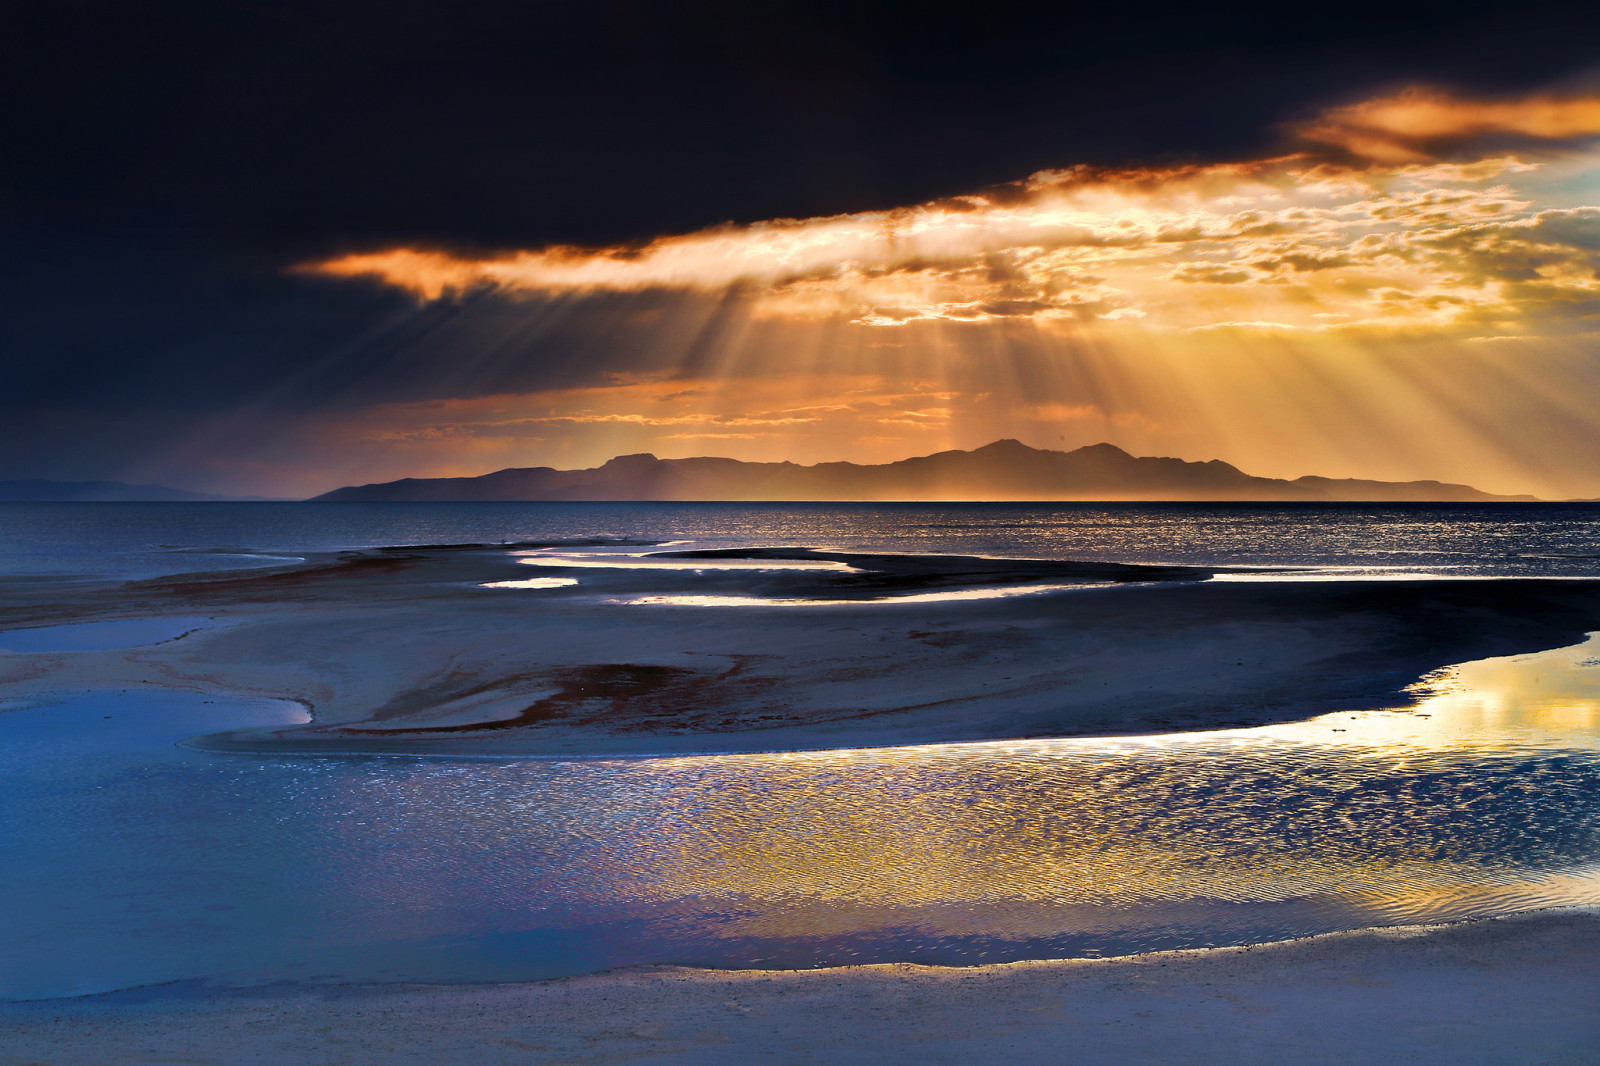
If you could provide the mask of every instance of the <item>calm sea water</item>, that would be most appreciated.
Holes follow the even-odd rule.
[[[1434,679],[1434,693],[1414,712],[1360,711],[1272,728],[1195,734],[759,755],[593,760],[262,757],[198,752],[179,743],[200,733],[299,720],[295,706],[154,691],[81,693],[0,710],[0,998],[53,997],[174,981],[243,985],[274,981],[517,980],[637,964],[804,966],[899,960],[961,964],[1251,942],[1375,924],[1440,920],[1600,899],[1600,638],[1572,648],[1464,665]],[[9,574],[146,575],[370,544],[610,537],[1105,559],[1326,567],[1333,573],[1596,574],[1596,506],[1394,508],[1197,506],[732,507],[704,505],[58,505],[0,507],[0,553]],[[102,627],[0,638],[0,656],[165,639],[172,633]]]
[[[276,564],[301,552],[405,544],[521,541],[600,537],[689,542],[707,547],[767,544],[890,551],[960,553],[1036,558],[1229,565],[1338,567],[1360,572],[1420,571],[1444,575],[1594,576],[1600,573],[1600,504],[1477,505],[1209,504],[556,504],[532,503],[474,504],[106,504],[0,504],[0,575],[150,576],[195,570]]]

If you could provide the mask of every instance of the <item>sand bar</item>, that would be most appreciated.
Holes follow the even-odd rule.
[[[163,644],[96,651],[13,653],[0,657],[0,684],[12,700],[86,689],[148,686],[298,700],[313,713],[307,728],[209,738],[199,743],[228,749],[504,755],[575,755],[788,750],[1030,737],[1155,733],[1266,724],[1349,707],[1405,704],[1405,687],[1446,664],[1573,644],[1600,625],[1600,582],[1520,580],[1218,583],[1189,568],[772,550],[742,553],[744,562],[772,561],[777,569],[680,569],[695,556],[676,552],[661,569],[528,567],[517,553],[496,547],[459,546],[368,551],[320,557],[285,568],[122,583],[0,583],[0,629],[128,619],[205,618],[215,623]],[[532,577],[572,577],[576,584],[523,589],[483,587]],[[830,569],[782,568],[794,559],[846,564]],[[1065,590],[985,597],[1066,584]],[[731,597],[742,606],[695,606]]]

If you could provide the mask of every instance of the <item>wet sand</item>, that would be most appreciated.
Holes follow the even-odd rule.
[[[223,750],[480,755],[586,755],[789,750],[1008,738],[1150,733],[1268,724],[1344,708],[1405,704],[1420,677],[1455,662],[1569,645],[1600,626],[1600,582],[1519,580],[1296,582],[1205,582],[1206,572],[1186,568],[781,551],[666,554],[673,563],[843,563],[837,570],[585,569],[525,565],[502,548],[459,547],[382,550],[311,559],[301,566],[124,583],[26,581],[0,584],[0,628],[137,618],[210,618],[214,625],[162,643],[94,651],[0,653],[0,692],[13,701],[84,689],[154,687],[300,700],[314,716],[306,728],[202,737],[194,743]],[[808,606],[680,606],[679,597],[812,603]],[[480,587],[532,577],[575,576],[575,586],[530,589]],[[983,595],[1063,585],[1067,590],[989,599],[926,601],[929,594]]]
[[[305,987],[215,995],[179,986],[30,1004],[0,1004],[0,1063],[98,1064],[109,1063],[483,1063],[871,1063],[1178,1063],[1209,1064],[1350,1063],[1503,1064],[1594,1063],[1600,1051],[1600,912],[1556,911],[1456,925],[1343,933],[1265,946],[955,969],[900,965],[789,972],[650,969],[519,985]]]
[[[0,653],[0,707],[82,690],[150,688],[297,699],[313,712],[309,727],[202,737],[191,743],[235,751],[556,755],[772,750],[1225,728],[1299,719],[1339,708],[1403,704],[1429,672],[1457,662],[1568,645],[1600,626],[1600,582],[1515,580],[1208,583],[1198,570],[783,551],[677,555],[677,561],[837,563],[811,571],[530,568],[498,547],[386,549],[316,558],[292,567],[128,583],[30,580],[0,583],[0,629],[136,619],[185,619],[183,636],[133,647]],[[957,969],[886,966],[799,972],[636,971],[517,986],[293,987],[248,993],[167,987],[80,1000],[0,1005],[0,1063],[205,1062],[798,1062],[1286,1062],[1594,1062],[1600,1042],[1600,916],[1566,911],[1422,930],[1366,931],[1261,947]],[[1048,583],[1074,588],[1009,598],[896,603],[893,596],[1021,590]],[[672,606],[678,596],[825,602],[803,607]],[[481,587],[533,577],[575,576],[577,585],[532,589]]]

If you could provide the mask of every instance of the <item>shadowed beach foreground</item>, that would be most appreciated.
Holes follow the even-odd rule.
[[[1104,1064],[1155,1062],[1210,1064],[1346,1063],[1509,1064],[1594,1063],[1600,1043],[1600,987],[1592,979],[1600,948],[1600,913],[1560,911],[1439,927],[1358,931],[1264,946],[955,969],[898,965],[788,972],[653,969],[518,985],[305,988],[212,997],[178,987],[75,1000],[0,1006],[0,1063],[100,1064],[105,1063],[501,1063],[990,1062]]]

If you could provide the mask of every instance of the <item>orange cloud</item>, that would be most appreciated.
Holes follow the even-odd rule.
[[[756,319],[853,323],[886,331],[927,323],[969,326],[1021,322],[1056,331],[1183,332],[1227,328],[1287,331],[1457,330],[1505,333],[1509,322],[1589,315],[1597,247],[1539,219],[1595,209],[1585,204],[1552,201],[1544,164],[1504,155],[1446,162],[1426,162],[1424,149],[1445,140],[1505,130],[1550,139],[1600,133],[1600,97],[1532,97],[1508,101],[1469,101],[1421,89],[1329,111],[1301,133],[1370,159],[1362,164],[1298,155],[1223,164],[1112,170],[1077,168],[1047,172],[986,192],[893,209],[808,219],[778,219],[657,238],[643,245],[595,249],[549,247],[476,258],[408,247],[348,255],[301,268],[327,277],[373,277],[429,301],[479,288],[533,298],[606,292],[687,291],[726,295]]]
[[[1303,138],[1339,147],[1360,157],[1386,163],[1416,162],[1431,157],[1425,147],[1501,132],[1548,140],[1563,140],[1600,134],[1600,95],[1549,96],[1542,95],[1513,100],[1481,100],[1462,98],[1434,90],[1415,88],[1393,95],[1331,110],[1298,131]]]

